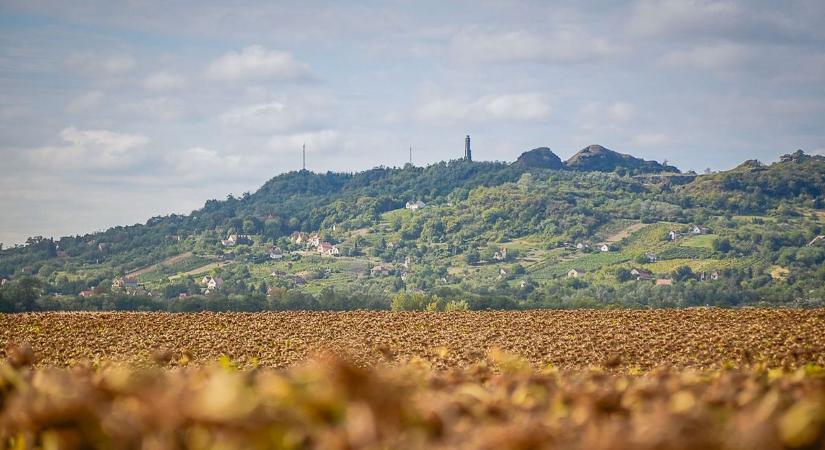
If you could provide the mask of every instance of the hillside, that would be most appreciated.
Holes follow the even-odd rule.
[[[591,145],[579,151],[565,162],[565,167],[570,170],[612,172],[618,171],[629,174],[653,173],[668,172],[678,172],[677,168],[659,163],[655,161],[649,161],[634,157],[630,155],[616,152],[599,145]]]
[[[769,304],[824,301],[825,249],[815,237],[824,234],[825,211],[821,210],[825,170],[823,158],[796,153],[768,166],[750,161],[732,170],[708,175],[679,174],[675,168],[593,147],[586,158],[581,152],[565,165],[546,147],[525,152],[514,164],[455,160],[425,167],[377,168],[354,174],[294,172],[274,177],[256,192],[209,202],[191,214],[152,218],[143,225],[115,227],[101,233],[57,239],[31,238],[27,245],[0,251],[0,278],[8,280],[0,290],[0,310],[51,309],[154,309],[177,310],[219,309],[329,309],[560,308],[590,306],[659,306]]]

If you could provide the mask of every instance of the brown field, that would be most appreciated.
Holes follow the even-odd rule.
[[[95,448],[156,449],[291,448],[372,449],[392,448],[553,449],[728,449],[825,448],[825,310],[693,309],[670,311],[613,311],[418,313],[357,312],[348,313],[172,314],[89,313],[0,315],[0,342],[4,348],[0,362],[0,448]]]
[[[241,367],[262,366],[281,368],[296,364],[321,351],[342,355],[358,364],[367,365],[380,361],[390,354],[399,362],[415,357],[428,359],[438,368],[462,367],[484,360],[488,351],[495,348],[521,356],[536,367],[581,368],[611,362],[615,367],[644,369],[665,365],[683,368],[715,368],[747,362],[764,362],[768,367],[795,366],[806,363],[825,365],[825,310],[725,309],[702,308],[689,310],[477,312],[458,313],[324,312],[221,313],[43,313],[0,315],[0,345],[27,341],[37,353],[37,366],[66,366],[88,361],[150,362],[152,352],[162,348],[176,354],[175,361],[184,352],[192,363],[208,363],[226,357]]]

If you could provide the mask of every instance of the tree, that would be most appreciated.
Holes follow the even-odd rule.
[[[621,283],[623,283],[631,280],[632,279],[632,275],[629,269],[625,268],[619,268],[616,272],[616,279]]]
[[[712,246],[713,250],[718,252],[725,253],[729,252],[731,249],[731,244],[729,238],[717,238],[712,242]]]
[[[689,266],[678,266],[673,272],[673,279],[676,281],[684,281],[695,278],[695,274]]]

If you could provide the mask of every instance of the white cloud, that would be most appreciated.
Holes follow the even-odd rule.
[[[70,56],[66,61],[66,65],[73,70],[92,76],[109,75],[119,75],[128,72],[135,67],[136,61],[132,56],[123,54],[117,55],[104,55],[89,53],[78,53]]]
[[[241,106],[232,109],[220,115],[220,121],[223,126],[230,131],[238,133],[261,134],[272,134],[322,128],[327,118],[327,110],[330,103],[325,99],[317,97],[306,97],[297,102],[289,99]]]
[[[155,120],[164,121],[170,121],[180,119],[185,113],[185,105],[182,99],[170,97],[156,97],[144,99],[138,102],[124,104],[121,108],[125,111],[143,117]]]
[[[306,143],[307,154],[318,153],[328,153],[338,147],[341,143],[339,131],[328,129],[319,131],[275,136],[270,139],[268,145],[271,149],[278,153],[285,154],[295,154],[296,158],[300,158],[300,150],[302,145]]]
[[[737,67],[748,61],[750,56],[750,52],[748,48],[742,45],[734,43],[717,43],[712,45],[696,46],[688,49],[671,51],[662,56],[659,62],[664,66],[681,68],[684,67],[705,70],[726,70]]]
[[[186,85],[186,79],[181,75],[164,71],[160,71],[152,74],[145,78],[142,82],[143,87],[148,90],[157,91],[161,91],[179,89]]]
[[[690,33],[699,35],[722,31],[729,32],[734,28],[735,23],[742,19],[743,12],[737,3],[733,1],[717,0],[641,0],[636,3],[632,17],[628,23],[628,29],[631,35],[643,37],[686,34]]]
[[[36,166],[61,173],[65,171],[88,172],[96,170],[111,170],[116,172],[131,169],[145,161],[147,156],[146,146],[150,139],[143,135],[119,133],[106,130],[81,130],[74,127],[67,127],[60,132],[60,137],[66,144],[59,146],[47,146],[34,149],[30,152],[29,161]]]
[[[581,124],[586,128],[617,127],[628,123],[636,116],[636,107],[632,103],[621,101],[615,101],[613,102],[589,102],[582,106],[579,112],[579,119]]]
[[[74,113],[95,109],[99,106],[101,101],[104,97],[103,91],[95,90],[83,94],[70,100],[66,107],[66,111]]]
[[[631,141],[630,141],[633,146],[644,147],[658,147],[671,144],[673,141],[669,136],[659,133],[641,133],[632,137]]]
[[[210,78],[229,81],[270,79],[281,80],[303,80],[311,78],[310,68],[305,64],[298,61],[288,52],[276,50],[271,50],[259,45],[255,45],[244,48],[241,52],[228,52],[214,61],[206,68],[206,75]]]
[[[419,119],[438,123],[462,121],[468,120],[475,121],[501,120],[508,121],[534,121],[541,120],[549,116],[551,109],[545,97],[537,93],[521,93],[517,94],[489,95],[473,100],[450,98],[436,98],[426,102],[418,107],[415,114]]]
[[[611,56],[621,51],[618,47],[604,39],[593,36],[583,30],[573,27],[561,27],[553,30],[545,35],[521,31],[510,31],[506,32],[484,31],[474,28],[462,30],[453,36],[449,45],[450,53],[454,58],[465,61],[503,63],[512,62],[579,63]]]

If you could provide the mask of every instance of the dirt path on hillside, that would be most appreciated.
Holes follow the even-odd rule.
[[[153,271],[160,265],[165,265],[174,264],[186,258],[193,256],[193,252],[187,252],[166,259],[158,263],[150,265],[132,272],[125,275],[129,278],[134,278],[139,276]]]

